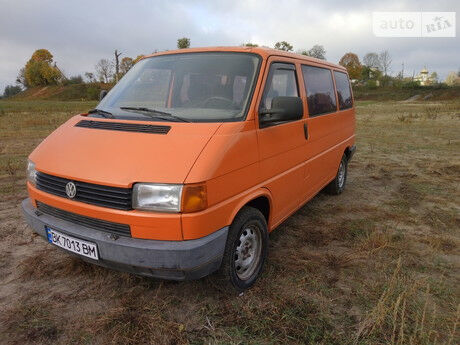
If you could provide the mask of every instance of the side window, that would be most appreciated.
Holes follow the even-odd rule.
[[[284,96],[289,96],[298,97],[299,95],[296,78],[295,70],[295,66],[291,64],[281,63],[273,63],[270,68],[269,74],[266,83],[261,103],[261,108],[271,109],[271,105],[273,97]]]
[[[336,111],[336,99],[332,77],[331,70],[324,68],[303,65],[302,70],[307,96],[307,102],[310,116],[313,116]]]
[[[337,92],[338,96],[339,109],[341,110],[351,108],[353,104],[352,98],[351,89],[348,77],[345,73],[336,71],[334,71],[334,75],[335,79]]]

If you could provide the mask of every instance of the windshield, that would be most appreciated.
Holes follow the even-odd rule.
[[[158,56],[144,59],[138,62],[107,95],[100,103],[96,109],[112,113],[114,118],[120,118],[146,120],[173,121],[178,118],[193,122],[206,122],[237,121],[245,118],[246,113],[254,85],[260,59],[257,55],[245,53],[226,52],[196,53],[177,54]],[[91,115],[98,116],[98,112]]]

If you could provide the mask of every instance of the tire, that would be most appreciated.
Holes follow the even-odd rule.
[[[337,174],[333,180],[326,186],[325,191],[329,194],[334,195],[338,195],[342,193],[345,187],[347,178],[348,168],[348,161],[346,155],[343,155],[341,160],[339,166]]]
[[[262,213],[258,210],[252,207],[246,206],[240,210],[229,228],[224,255],[219,273],[220,286],[227,291],[241,292],[253,286],[257,279],[261,274],[268,251],[268,233],[266,220]]]

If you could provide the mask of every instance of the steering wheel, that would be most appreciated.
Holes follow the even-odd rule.
[[[229,108],[233,107],[233,101],[230,99],[224,97],[218,96],[212,96],[203,101],[203,105],[206,107],[210,106],[211,105],[219,105],[219,103],[224,107]]]

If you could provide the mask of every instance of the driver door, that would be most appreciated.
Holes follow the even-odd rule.
[[[271,228],[276,226],[298,207],[304,190],[304,173],[303,169],[305,141],[304,123],[305,119],[305,108],[303,119],[277,124],[261,128],[258,113],[258,128],[257,132],[259,145],[260,159],[260,172],[262,180],[266,181],[266,186],[270,191],[273,197],[273,212]],[[279,57],[273,57],[269,59],[270,66],[264,78],[264,90],[258,106],[259,112],[263,108],[270,109],[272,97],[283,96],[295,96],[304,98],[303,91],[299,84],[299,66],[292,60]]]

